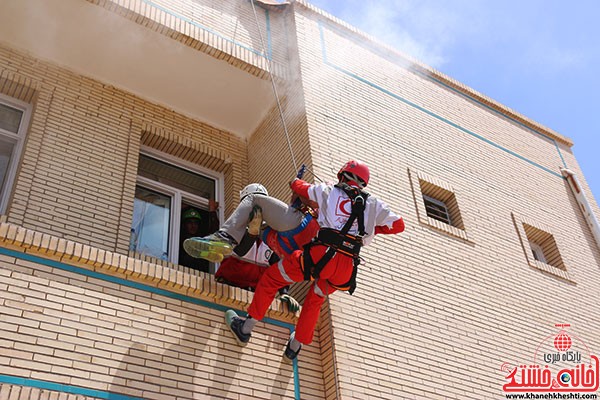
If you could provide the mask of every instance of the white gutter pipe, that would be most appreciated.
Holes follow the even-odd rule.
[[[562,175],[566,178],[573,193],[579,205],[587,224],[591,230],[591,231],[599,249],[600,249],[600,225],[594,214],[577,178],[571,170],[565,168],[561,168]]]

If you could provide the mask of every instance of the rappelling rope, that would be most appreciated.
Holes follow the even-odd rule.
[[[271,83],[272,89],[276,102],[283,129],[285,135],[293,166],[295,171],[299,170],[291,143],[291,141],[280,100],[272,70],[271,58],[267,54],[264,40],[259,23],[255,5],[255,0],[250,0],[261,45],[263,55],[266,60],[267,68]],[[320,181],[323,182],[313,171],[309,169],[303,164],[303,167],[310,171],[315,178]]]
[[[295,172],[298,168],[294,153],[292,147],[290,138],[284,116],[279,96],[277,90],[274,77],[272,71],[271,60],[266,53],[266,49],[262,33],[260,27],[257,14],[255,5],[253,0],[251,0],[252,9],[254,14],[257,29],[259,36],[262,49],[263,55],[266,60],[267,66],[267,71],[270,77],[272,88],[276,101],[280,118],[282,123],[293,165]]]
[[[250,0],[255,19],[257,31],[258,31],[263,54],[267,62],[267,71],[270,77],[273,91],[277,104],[280,117],[294,168],[294,171],[299,171],[296,161],[284,116],[271,67],[271,60],[267,55],[263,37],[261,31],[255,6],[254,0]],[[334,386],[336,394],[336,399],[340,398],[337,366],[335,345],[333,327],[333,316],[329,296],[327,296],[329,319],[329,329],[332,357],[332,363],[334,379],[335,383]],[[310,171],[317,180],[324,182],[313,171],[309,169],[303,164],[302,167]]]

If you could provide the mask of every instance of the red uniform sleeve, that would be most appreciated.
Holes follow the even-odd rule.
[[[301,197],[309,198],[308,190],[309,190],[312,185],[309,183],[300,179],[295,179],[295,180],[291,182],[290,187],[291,186],[292,191]]]
[[[375,234],[394,234],[403,232],[405,228],[404,220],[400,217],[398,220],[394,221],[391,227],[387,226],[376,226],[375,229]]]

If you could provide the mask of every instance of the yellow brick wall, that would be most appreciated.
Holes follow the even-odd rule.
[[[147,399],[272,398],[294,398],[293,364],[283,361],[281,354],[289,335],[289,328],[261,322],[254,331],[252,342],[243,348],[238,346],[222,321],[222,311],[213,305],[206,306],[190,301],[190,296],[173,297],[173,287],[162,285],[172,294],[168,296],[140,287],[132,287],[105,279],[103,273],[89,278],[80,273],[1,254],[0,259],[0,325],[2,356],[0,360],[0,377],[13,376],[24,378],[24,389],[13,389],[11,399],[36,399],[25,395],[31,391],[39,393],[34,382],[48,382],[65,385],[64,392],[78,388]],[[320,356],[311,346],[306,349],[299,380],[303,398],[323,398],[320,380]],[[0,391],[3,395],[11,389],[6,385]]]
[[[134,189],[140,145],[148,146],[184,160],[225,174],[225,216],[238,203],[237,193],[248,181],[247,142],[235,136],[146,101],[134,95],[55,66],[3,45],[0,49],[0,87],[3,93],[35,104],[12,201],[0,231],[3,253],[0,274],[0,324],[2,357],[0,377],[20,378],[19,384],[2,383],[1,393],[12,398],[70,398],[72,391],[93,390],[150,399],[195,398],[324,398],[319,333],[313,346],[306,346],[299,368],[282,361],[281,353],[295,319],[277,300],[268,315],[276,321],[259,324],[251,344],[240,350],[222,322],[223,307],[246,308],[253,297],[249,292],[216,283],[213,277],[164,263],[156,264],[127,257]],[[41,390],[39,385],[54,384],[54,390]],[[130,287],[129,282],[143,282],[144,288]],[[297,131],[302,122],[291,121],[292,128]],[[89,270],[98,274],[91,277],[85,274]],[[271,127],[262,127],[268,137]]]
[[[280,17],[284,11],[278,7],[261,7],[259,2],[242,2],[223,2],[211,0],[86,0],[91,3],[96,4],[146,27],[212,56],[236,66],[254,75],[265,78],[268,76],[269,67],[278,76],[285,76],[287,68],[288,42],[286,20]]]
[[[570,148],[569,140],[420,65],[413,64],[325,17],[299,0],[282,13],[267,13],[280,34],[273,37],[275,69],[288,80],[277,82],[297,164],[307,163],[322,180],[331,181],[344,161],[357,157],[371,166],[370,191],[404,216],[407,227],[403,234],[378,238],[364,252],[355,295],[336,293],[325,304],[313,344],[304,348],[297,365],[282,362],[281,351],[296,319],[275,300],[268,314],[271,319],[258,325],[250,345],[239,349],[221,320],[224,307],[247,308],[253,294],[216,283],[213,277],[127,257],[138,151],[143,144],[224,174],[227,215],[238,202],[238,191],[248,182],[261,181],[279,198],[288,201],[287,183],[295,173],[277,110],[274,106],[247,141],[105,84],[0,45],[0,92],[35,104],[12,201],[0,233],[0,398],[72,398],[74,387],[152,399],[223,398],[430,399],[502,397],[502,363],[527,363],[541,339],[556,332],[554,323],[571,323],[573,333],[584,339],[593,352],[599,352],[598,296],[600,253],[558,168],[565,165],[574,170],[592,197]],[[256,51],[257,45],[250,4],[184,1],[146,2],[93,0],[97,4],[266,80],[265,60],[228,44],[222,37],[191,29],[185,18],[233,36]],[[465,229],[459,236],[423,221],[416,176],[454,191]],[[558,244],[569,280],[531,268],[519,237],[518,221],[529,221],[550,231]],[[220,19],[222,7],[239,10],[239,20]],[[64,385],[63,389],[42,390],[40,381]],[[96,397],[79,391],[78,398]],[[1,381],[8,376],[22,381]]]
[[[297,3],[297,25],[312,158],[317,174],[331,180],[343,162],[358,157],[372,167],[369,191],[387,202],[406,219],[406,231],[398,236],[380,237],[363,251],[366,262],[359,271],[358,288],[353,296],[337,293],[331,297],[339,393],[328,392],[328,398],[499,398],[504,382],[501,363],[530,362],[537,345],[545,337],[556,332],[555,323],[571,323],[573,331],[596,352],[600,349],[597,288],[600,283],[600,253],[558,168],[565,164],[583,178],[567,141],[549,131],[544,135],[532,131],[528,121],[502,116],[488,103],[468,98],[421,66],[410,63],[337,25],[326,21]],[[417,202],[423,201],[413,193],[409,170],[424,173],[454,188],[468,240],[461,239],[419,221]],[[530,267],[512,218],[514,212],[551,229],[573,283]]]
[[[240,168],[246,161],[246,145],[240,138],[147,102],[120,90],[69,72],[2,47],[0,51],[0,67],[11,77],[35,82],[37,89],[34,101],[35,108],[12,203],[8,211],[8,221],[107,250],[126,252],[128,247],[138,157],[141,144],[149,145],[164,152],[225,174],[225,196],[230,200],[247,178],[246,168]],[[161,140],[142,139],[143,133],[159,135]],[[227,215],[231,212],[236,203],[227,201],[225,205]]]

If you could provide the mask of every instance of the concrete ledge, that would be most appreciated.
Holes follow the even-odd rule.
[[[246,310],[253,298],[253,293],[245,290],[216,282],[214,275],[201,272],[166,262],[162,265],[126,255],[112,252],[50,235],[5,222],[0,222],[0,246],[13,250],[78,267],[132,281],[192,297],[222,306]],[[289,312],[282,302],[275,299],[272,304],[266,316],[290,324],[295,324],[299,312],[295,314]]]

